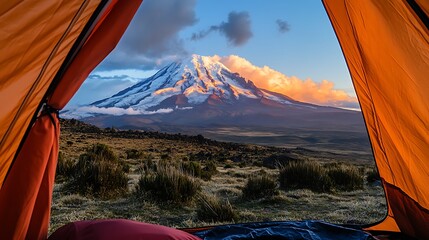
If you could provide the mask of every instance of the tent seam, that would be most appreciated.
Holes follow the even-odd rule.
[[[84,1],[75,15],[64,33],[57,43],[54,48],[51,52],[48,58],[42,68],[36,80],[32,85],[30,89],[26,95],[14,117],[14,118],[9,126],[8,130],[5,133],[1,141],[0,142],[0,147],[4,142],[7,137],[10,133],[12,128],[14,127],[17,120],[18,115],[21,113],[23,108],[27,103],[30,96],[34,91],[35,89],[39,84],[40,80],[43,76],[49,64],[52,60],[65,38],[70,32],[71,29],[75,24],[88,4],[88,0],[84,0]],[[12,165],[13,165],[13,161],[9,166],[8,171],[4,179],[2,185],[3,185],[5,179],[6,179]]]

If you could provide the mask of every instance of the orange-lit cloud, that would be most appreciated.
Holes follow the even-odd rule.
[[[259,67],[254,65],[244,58],[234,55],[223,57],[215,55],[213,59],[222,63],[233,72],[237,72],[242,76],[254,82],[255,85],[261,88],[284,94],[296,100],[321,105],[326,105],[340,107],[347,107],[358,108],[357,99],[351,96],[344,91],[335,89],[332,81],[324,80],[321,82],[316,82],[311,79],[302,80],[294,76],[290,77],[283,74],[267,66]]]

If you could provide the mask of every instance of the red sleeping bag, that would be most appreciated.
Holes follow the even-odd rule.
[[[111,219],[107,220],[100,220],[82,221],[70,223],[56,230],[47,240],[201,240],[201,239],[183,231],[163,226],[121,219]]]

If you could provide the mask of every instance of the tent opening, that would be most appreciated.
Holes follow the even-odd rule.
[[[309,5],[289,1],[266,3],[244,1],[207,3],[191,1],[163,1],[145,0],[116,49],[92,72],[74,97],[60,114],[61,122],[60,150],[52,205],[51,232],[68,222],[89,219],[122,218],[182,228],[189,228],[241,222],[264,222],[312,219],[347,225],[365,225],[374,223],[386,218],[387,210],[383,187],[376,168],[366,128],[341,50],[322,3],[316,2]]]

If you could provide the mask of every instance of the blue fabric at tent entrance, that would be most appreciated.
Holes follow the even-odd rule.
[[[215,227],[213,229],[193,233],[204,240],[244,240],[250,239],[271,240],[281,240],[285,239],[292,240],[323,240],[328,239],[367,240],[376,240],[369,233],[355,229],[327,223],[319,221],[297,221],[295,222],[276,222],[254,223],[227,225]]]

